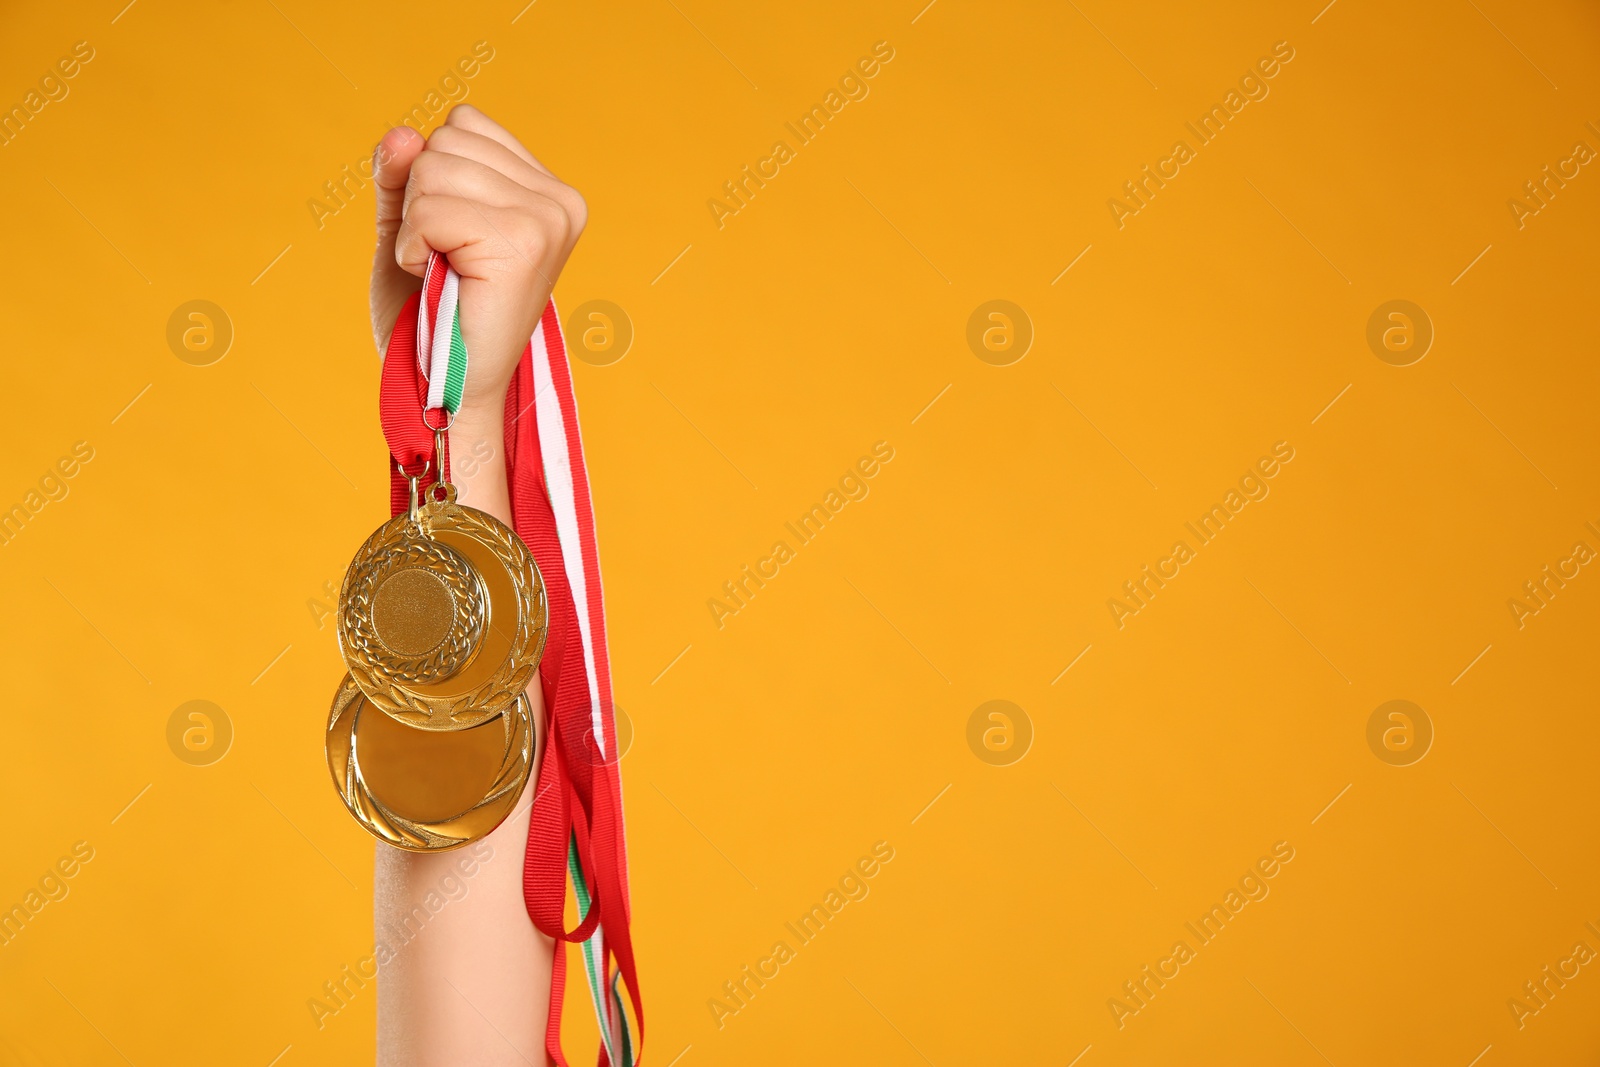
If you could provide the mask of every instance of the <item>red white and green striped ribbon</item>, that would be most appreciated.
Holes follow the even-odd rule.
[[[605,972],[606,967],[602,926],[597,925],[591,937],[582,942],[586,981],[610,1064],[633,1067],[633,1036],[618,987],[622,977],[620,971],[614,976],[609,993],[615,1009],[610,1023],[605,1008],[607,1000]],[[588,916],[591,899],[578,855],[575,840],[568,847],[568,872],[572,882],[580,922]]]
[[[430,254],[424,277],[423,298],[418,304],[417,353],[419,367],[429,386],[424,410],[442,409],[451,417],[459,409],[466,375],[468,353],[462,337],[458,302],[460,279],[444,257],[435,252]],[[434,329],[437,323],[448,323],[448,329]]]
[[[581,942],[586,978],[609,1065],[633,1067],[643,1024],[631,937],[621,791],[603,597],[591,497],[571,373],[553,299],[546,307],[529,343],[528,378],[518,378],[515,399],[508,399],[508,411],[533,406],[546,497],[551,509],[565,583],[570,590],[576,632],[566,637],[581,653],[572,666],[583,671],[579,698],[570,704],[558,697],[558,728],[583,735],[582,745],[568,744],[567,759],[581,755],[589,763],[592,822],[586,824],[595,874],[603,880],[608,898],[600,902],[602,914],[591,935]],[[581,922],[589,917],[594,889],[585,874],[575,829],[566,849],[567,869]],[[624,981],[637,1017],[638,1033],[623,1004]]]

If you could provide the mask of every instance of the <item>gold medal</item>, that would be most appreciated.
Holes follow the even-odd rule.
[[[375,714],[371,703],[348,674],[335,695],[324,740],[329,770],[348,811],[374,836],[396,847],[417,852],[447,851],[489,834],[514,810],[532,772],[534,740],[531,707],[524,693],[501,712],[475,727],[446,732],[416,730],[385,714]]]
[[[548,612],[543,582],[531,553],[516,533],[485,512],[457,503],[455,487],[445,482],[431,487],[426,503],[416,507],[416,480],[412,478],[413,508],[384,524],[367,539],[348,568],[340,594],[338,624],[340,648],[355,684],[376,708],[410,726],[433,732],[474,728],[509,708],[531,681],[544,647]]]
[[[396,467],[409,486],[409,507],[370,534],[346,570],[339,597],[336,630],[347,673],[335,694],[325,733],[325,755],[335,785],[347,809],[366,830],[389,845],[416,852],[445,851],[487,835],[513,811],[533,772],[535,724],[527,693],[544,648],[548,619],[545,588],[534,557],[516,532],[491,515],[460,503],[448,475],[447,437],[465,382],[466,354],[454,308],[454,282],[447,278],[440,311],[445,328],[418,343],[415,361],[405,352],[413,338],[397,324],[385,362],[379,413]],[[418,488],[431,469],[440,478],[425,491]],[[423,431],[432,432],[432,454],[427,451]],[[439,425],[429,415],[440,410],[447,418]]]

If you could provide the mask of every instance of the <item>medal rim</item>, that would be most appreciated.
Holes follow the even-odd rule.
[[[419,509],[414,520],[406,512],[391,518],[370,534],[348,566],[340,590],[336,627],[341,655],[355,683],[376,708],[407,725],[428,731],[449,731],[476,727],[504,710],[527,688],[542,658],[548,632],[548,603],[543,575],[531,551],[513,529],[487,513],[456,501],[453,492],[446,500],[431,500]],[[381,549],[400,540],[402,531],[415,524],[429,540],[437,528],[460,533],[484,545],[506,571],[517,607],[517,626],[504,660],[487,679],[469,692],[446,696],[429,691],[449,684],[449,677],[430,684],[411,684],[398,679],[369,651],[352,647],[347,616],[352,610],[352,583],[360,566],[379,554]],[[490,604],[490,623],[495,622]]]
[[[347,810],[363,828],[379,840],[408,852],[433,853],[452,851],[489,835],[512,814],[533,773],[535,736],[531,702],[524,691],[499,714],[506,716],[506,752],[491,788],[479,802],[461,813],[436,821],[413,820],[398,814],[372,792],[361,772],[355,734],[362,711],[376,707],[348,672],[336,690],[325,735],[325,755],[333,784]]]

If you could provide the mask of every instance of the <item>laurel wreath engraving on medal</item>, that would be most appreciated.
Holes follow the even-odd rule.
[[[360,714],[374,707],[348,674],[336,692],[328,722],[325,747],[330,773],[343,802],[354,818],[377,838],[402,849],[417,852],[447,851],[478,839],[491,832],[512,812],[532,773],[534,736],[531,706],[523,693],[504,710],[506,747],[502,761],[485,796],[467,810],[433,823],[404,818],[376,797],[362,772],[355,737]]]
[[[380,663],[397,682],[418,685],[442,681],[458,672],[477,650],[488,619],[488,595],[476,570],[454,550],[425,537],[410,537],[385,545],[356,572],[343,614],[352,649],[359,649],[362,655]],[[426,617],[418,619],[415,611],[405,615],[403,607],[390,609],[390,614],[402,613],[399,620],[383,626],[380,603],[384,593],[400,584],[419,585],[406,580],[420,570],[424,589],[431,583],[437,591]],[[397,647],[395,631],[413,640],[411,647]],[[441,629],[444,637],[430,642]],[[390,602],[404,593],[389,595]]]
[[[531,553],[515,532],[488,514],[457,503],[451,494],[420,507],[414,520],[403,513],[378,528],[357,553],[347,571],[340,597],[338,630],[341,652],[356,684],[376,708],[409,725],[429,730],[457,730],[481,724],[507,708],[526,690],[538,665],[546,637],[548,612],[544,583]],[[457,625],[422,657],[400,657],[383,641],[383,631],[374,619],[387,584],[414,562],[410,569],[434,575],[455,596],[446,576],[426,561],[460,554],[435,540],[442,534],[460,537],[485,550],[485,556],[503,571],[507,583],[494,583],[477,573],[485,626],[472,632],[470,606],[461,631],[468,647],[464,656],[454,657],[445,644]],[[458,675],[479,655],[490,630],[510,645],[503,657],[478,684],[466,685]],[[440,621],[432,616],[399,627],[409,638],[430,632]],[[509,603],[495,602],[492,589],[509,587]],[[428,556],[418,544],[443,549],[437,557]],[[476,571],[472,561],[463,559],[466,568]],[[454,601],[460,613],[464,598]]]

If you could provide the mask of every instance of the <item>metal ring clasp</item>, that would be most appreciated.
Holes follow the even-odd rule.
[[[396,470],[408,481],[409,491],[409,509],[408,514],[411,521],[415,522],[418,516],[419,502],[419,481],[428,474],[431,468],[431,461],[425,460],[420,471],[414,475],[407,471],[402,464],[396,461]]]

